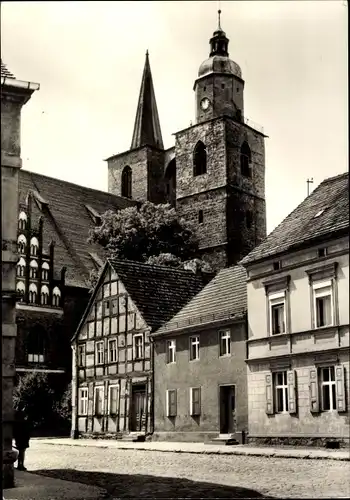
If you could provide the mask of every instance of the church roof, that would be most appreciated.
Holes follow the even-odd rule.
[[[158,112],[157,107],[149,59],[148,51],[147,50],[140,91],[137,109],[133,134],[131,148],[134,149],[146,145],[154,146],[160,149],[164,148],[163,143]]]
[[[91,270],[95,269],[98,259],[104,261],[103,249],[99,245],[88,243],[89,231],[95,226],[96,214],[102,214],[108,210],[116,210],[125,208],[136,204],[136,202],[104,192],[77,185],[64,181],[24,170],[19,170],[19,201],[22,207],[30,191],[33,195],[32,212],[32,227],[37,226],[39,217],[42,216],[44,220],[43,231],[43,248],[46,252],[51,241],[55,240],[55,269],[66,267],[66,286],[87,287],[87,282]]]
[[[242,260],[240,264],[245,265],[306,246],[314,244],[323,239],[335,236],[341,233],[347,234],[349,226],[349,176],[347,172],[324,180],[314,191],[269,234],[265,240]]]
[[[245,269],[239,265],[221,270],[211,281],[174,316],[154,333],[154,337],[170,333],[181,333],[197,327],[202,327],[205,325],[213,325],[216,321],[220,321],[240,319],[245,316],[247,309],[247,292],[246,283],[247,275]]]
[[[6,77],[15,79],[15,77],[8,69],[5,63],[4,64],[1,58],[1,77]]]

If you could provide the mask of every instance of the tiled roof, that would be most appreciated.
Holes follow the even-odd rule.
[[[1,58],[1,77],[15,78],[15,76],[8,70],[6,65],[3,62]]]
[[[104,260],[102,247],[87,242],[89,231],[95,225],[91,214],[86,207],[87,204],[100,214],[110,209],[115,210],[121,209],[136,204],[134,201],[92,189],[24,170],[19,171],[19,202],[24,204],[29,191],[34,192],[34,200],[32,206],[32,227],[36,226],[41,215],[44,219],[43,232],[43,250],[47,252],[50,241],[55,240],[55,270],[66,267],[66,285],[71,286],[86,287],[90,271],[95,268],[96,259],[92,258],[90,254],[95,254]]]
[[[241,266],[237,265],[220,271],[215,278],[210,281],[198,294],[167,323],[157,330],[153,336],[180,331],[194,326],[210,324],[216,321],[230,319],[240,318],[247,312],[247,296],[246,281],[247,277],[245,269]]]
[[[349,176],[347,172],[324,180],[311,194],[270,233],[264,241],[244,258],[240,263],[244,265],[248,264],[292,250],[317,240],[343,231],[345,233],[349,227]]]
[[[147,324],[154,330],[158,328],[164,323],[169,320],[183,307],[205,286],[208,281],[208,277],[204,275],[196,275],[191,271],[181,270],[163,266],[147,264],[125,260],[109,260],[110,263],[133,300]]]

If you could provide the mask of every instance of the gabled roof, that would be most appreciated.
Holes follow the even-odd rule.
[[[127,292],[150,329],[154,331],[173,316],[193,298],[208,282],[209,276],[204,274],[196,275],[191,271],[171,268],[165,266],[153,265],[126,260],[108,259],[105,264],[74,336],[72,342],[78,336],[102,283],[109,265],[122,282]]]
[[[324,180],[312,193],[269,234],[266,239],[243,259],[240,263],[245,265],[296,249],[331,236],[348,232],[349,224],[349,176],[347,172]]]
[[[163,143],[155,95],[152,77],[149,60],[148,52],[147,50],[145,64],[142,79],[138,103],[132,140],[131,149],[134,149],[146,145],[154,146],[160,149],[164,148]]]
[[[1,77],[4,77],[11,78],[15,79],[15,76],[10,72],[5,64],[5,62],[4,64],[1,58]]]
[[[247,288],[246,284],[247,276],[245,269],[241,266],[237,265],[220,271],[215,278],[210,281],[194,298],[166,323],[155,332],[154,336],[170,333],[179,333],[183,330],[200,325],[202,326],[212,324],[216,321],[225,320],[233,320],[243,318],[247,310]]]
[[[126,289],[148,325],[154,330],[158,328],[172,317],[183,307],[203,288],[208,281],[208,277],[204,273],[200,275],[196,275],[191,271],[156,265],[152,265],[125,260],[108,260],[123,283]]]
[[[33,192],[32,215],[32,227],[35,227],[40,216],[44,217],[43,236],[43,246],[45,252],[51,241],[55,240],[55,269],[66,267],[66,286],[87,287],[87,281],[90,271],[94,269],[96,260],[89,253],[96,255],[103,261],[105,260],[102,247],[98,245],[88,243],[89,232],[94,226],[94,221],[86,208],[87,204],[100,214],[108,210],[118,210],[137,204],[133,201],[104,192],[77,185],[60,180],[24,170],[19,171],[19,202],[24,204],[29,191]]]

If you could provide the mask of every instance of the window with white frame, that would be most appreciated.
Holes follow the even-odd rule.
[[[47,305],[49,301],[49,290],[47,286],[45,285],[44,284],[41,288],[41,304],[43,305]]]
[[[94,410],[95,415],[102,415],[104,410],[104,387],[102,386],[99,386],[95,387],[94,407],[95,412]]]
[[[110,385],[109,387],[108,408],[108,413],[111,415],[117,415],[118,413],[119,399],[119,386],[117,385]]]
[[[269,303],[269,318],[270,334],[275,335],[287,332],[286,331],[286,313],[285,292],[272,293],[268,297]]]
[[[287,371],[282,371],[273,373],[274,393],[274,405],[276,413],[284,413],[288,412],[288,390]]]
[[[53,291],[52,300],[52,305],[58,307],[59,307],[60,303],[61,295],[60,289],[58,287],[54,287]]]
[[[19,215],[19,219],[18,224],[19,222],[19,228],[20,230],[24,230],[26,229],[27,217],[26,213],[23,211],[21,211]]]
[[[199,349],[200,343],[199,336],[191,336],[190,339],[190,359],[191,361],[200,359],[199,358]]]
[[[177,362],[176,361],[176,340],[174,339],[170,340],[167,340],[166,344],[167,346],[167,362],[168,364]]]
[[[109,363],[113,363],[117,362],[117,340],[115,339],[110,339],[108,343],[108,357]]]
[[[104,362],[104,342],[102,341],[98,341],[100,342],[96,342],[95,347],[95,360],[96,364],[103,364]]]
[[[331,280],[321,282],[314,282],[312,286],[313,288],[313,296],[314,318],[315,328],[333,325],[333,291],[332,284]]]
[[[29,302],[32,303],[36,303],[37,297],[37,286],[33,283],[31,283],[29,287]]]
[[[38,276],[38,263],[34,260],[33,259],[30,263],[30,278],[36,279]]]
[[[22,277],[24,277],[25,273],[25,269],[26,265],[25,259],[22,257],[21,257],[18,262],[17,265],[17,276]]]
[[[87,415],[88,409],[88,388],[79,388],[79,399],[78,410],[78,414],[83,416],[86,415]]]
[[[322,411],[332,411],[337,409],[336,400],[336,390],[335,369],[334,365],[329,367],[324,367],[320,368],[320,375],[321,397],[321,407]]]
[[[81,366],[85,366],[86,352],[86,345],[85,343],[83,344],[78,345],[78,366],[83,367]]]
[[[38,327],[31,330],[28,334],[26,341],[27,345],[28,361],[30,363],[44,363],[45,341],[46,336],[44,329],[40,327]]]
[[[144,357],[143,352],[143,336],[142,334],[138,334],[133,336],[134,347],[134,359],[141,359]]]
[[[195,416],[200,415],[201,411],[201,390],[200,386],[195,388],[190,388],[190,415]]]
[[[20,301],[23,301],[25,292],[25,283],[24,285],[23,281],[18,281],[16,286],[16,290],[17,292],[20,296]]]
[[[231,335],[230,330],[224,330],[219,332],[220,353],[220,356],[229,356],[231,352]]]
[[[42,280],[44,281],[48,281],[49,277],[49,266],[48,262],[44,262],[42,266]]]
[[[175,417],[177,414],[177,391],[176,389],[174,390],[167,390],[166,393],[166,416],[169,417]]]
[[[30,241],[30,253],[32,256],[36,256],[38,255],[39,243],[38,239],[36,237],[32,237]]]
[[[22,254],[26,253],[25,252],[25,248],[26,248],[27,241],[26,237],[22,234],[20,234],[17,241],[18,247],[18,251]]]

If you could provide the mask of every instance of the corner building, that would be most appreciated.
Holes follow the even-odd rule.
[[[196,124],[175,133],[175,148],[164,149],[148,53],[144,68],[131,146],[130,150],[107,158],[109,192],[142,202],[147,200],[157,203],[169,202],[175,207],[180,215],[196,224],[200,245],[200,256],[206,259],[217,270],[235,264],[246,255],[266,237],[265,166],[264,134],[261,128],[251,123],[244,115],[244,83],[240,67],[229,58],[228,47],[229,41],[220,25],[210,40],[210,57],[200,65],[197,78],[194,85],[196,109]]]

